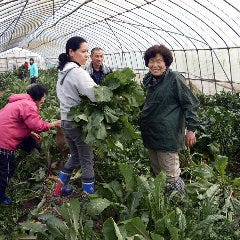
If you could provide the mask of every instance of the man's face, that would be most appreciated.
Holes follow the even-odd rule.
[[[104,57],[103,51],[101,50],[95,50],[91,55],[91,59],[94,66],[98,66],[102,65]]]
[[[148,67],[153,76],[161,76],[166,69],[166,65],[163,58],[160,54],[157,54],[154,58],[150,58],[148,63]]]

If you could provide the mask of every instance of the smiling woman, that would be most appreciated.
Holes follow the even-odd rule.
[[[195,131],[198,125],[197,111],[198,109],[198,101],[191,91],[186,85],[183,76],[176,72],[174,72],[169,68],[173,60],[171,51],[163,45],[155,45],[146,50],[144,57],[146,66],[149,68],[149,72],[144,79],[143,83],[147,90],[147,94],[141,115],[141,132],[144,145],[149,151],[149,155],[153,171],[157,176],[160,171],[165,171],[168,185],[165,190],[165,194],[169,194],[176,189],[182,196],[184,193],[184,183],[180,176],[181,171],[180,168],[178,152],[184,148],[184,139],[186,145],[190,147],[196,143]],[[186,136],[185,133],[185,121],[186,123]]]
[[[77,166],[81,165],[82,173],[82,183],[83,191],[88,194],[94,193],[94,178],[95,176],[93,167],[94,163],[93,158],[93,149],[83,141],[80,135],[80,128],[74,128],[74,123],[69,119],[68,114],[71,107],[81,104],[81,95],[86,96],[92,101],[95,101],[94,94],[94,89],[95,83],[88,73],[80,66],[86,63],[88,56],[88,46],[86,40],[81,37],[76,36],[69,39],[66,44],[66,52],[59,55],[59,76],[57,84],[57,93],[60,103],[62,126],[62,130],[70,148],[70,156],[60,173],[53,194],[56,198],[63,195],[69,195],[72,193],[72,189],[68,188],[67,185],[73,171]]]

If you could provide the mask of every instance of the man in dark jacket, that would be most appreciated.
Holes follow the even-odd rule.
[[[86,66],[85,70],[88,71],[89,74],[96,84],[101,85],[104,78],[110,73],[112,73],[112,69],[104,64],[103,62],[104,58],[104,53],[102,49],[98,47],[91,49],[91,53],[90,58],[91,56],[91,62]]]
[[[142,110],[140,127],[144,146],[148,149],[153,172],[156,176],[161,171],[166,171],[167,185],[165,190],[165,194],[169,194],[176,189],[182,196],[184,193],[184,183],[180,176],[179,151],[184,148],[184,143],[190,147],[196,143],[195,131],[198,126],[197,112],[199,105],[199,103],[197,99],[186,85],[184,77],[176,72],[173,72],[169,67],[173,60],[171,51],[163,45],[155,45],[146,50],[144,57],[145,65],[150,69],[143,81],[143,86],[147,89],[147,93],[144,105]]]

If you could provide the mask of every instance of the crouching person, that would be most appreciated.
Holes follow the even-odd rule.
[[[18,147],[22,142],[26,138],[32,134],[34,138],[41,138],[37,133],[48,131],[50,128],[62,125],[60,120],[55,121],[51,123],[43,121],[42,120],[38,110],[39,106],[44,102],[45,97],[47,93],[47,89],[40,85],[33,85],[27,89],[27,94],[14,94],[9,97],[9,103],[5,107],[0,110],[0,135],[1,133],[0,142],[0,203],[6,205],[12,204],[12,199],[6,196],[5,193],[10,179],[13,175],[15,169],[14,154]]]
[[[171,51],[163,45],[155,45],[146,50],[144,57],[145,65],[150,69],[143,80],[143,84],[147,91],[145,102],[141,112],[140,123],[141,132],[144,146],[149,150],[149,154],[152,170],[156,176],[160,171],[166,171],[167,185],[165,190],[165,194],[171,194],[174,190],[178,191],[180,195],[184,195],[184,182],[180,177],[181,170],[180,169],[179,156],[178,152],[184,148],[184,143],[190,147],[196,143],[195,131],[198,125],[197,111],[199,104],[197,99],[186,85],[184,77],[178,73],[173,71],[169,68],[173,60]]]

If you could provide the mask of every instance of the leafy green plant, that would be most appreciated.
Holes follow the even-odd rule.
[[[83,220],[83,213],[80,207],[80,203],[78,199],[71,199],[69,203],[66,203],[60,208],[59,212],[61,215],[61,219],[52,215],[44,215],[39,218],[42,221],[33,223],[29,222],[19,224],[23,227],[23,229],[30,231],[31,235],[37,233],[39,237],[45,236],[45,238],[50,239],[54,239],[63,240],[67,239],[74,240],[78,239],[79,240],[87,240],[98,239],[93,229],[93,220]]]
[[[140,85],[133,80],[135,75],[128,67],[110,74],[104,79],[103,86],[96,86],[94,90],[94,94],[97,102],[95,103],[91,102],[88,98],[84,97],[82,99],[82,105],[70,109],[69,117],[75,121],[78,126],[80,126],[82,137],[85,142],[95,147],[108,147],[111,142],[115,144],[115,147],[120,147],[128,141],[128,142],[138,138],[140,133],[136,127],[132,124],[133,116],[138,116],[140,110],[139,107],[143,102],[144,97],[144,93]]]

